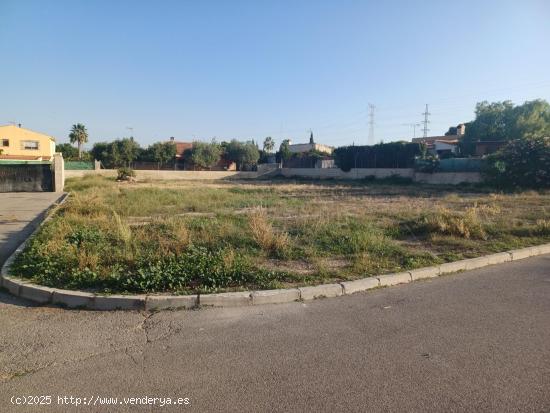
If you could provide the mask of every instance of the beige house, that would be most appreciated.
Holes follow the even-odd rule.
[[[7,125],[5,126],[0,126],[0,161],[5,160],[35,160],[50,161],[55,151],[55,140],[53,137],[24,128],[19,125]]]
[[[437,136],[414,138],[412,140],[413,143],[421,143],[426,145],[428,151],[433,154],[438,154],[440,155],[446,152],[456,153],[458,145],[463,138],[465,133],[465,124],[459,124],[456,128],[456,134],[452,135]]]
[[[303,153],[312,151],[316,151],[325,153],[331,155],[334,149],[334,148],[330,146],[322,144],[314,143],[307,143],[303,144],[291,144],[288,146],[290,153]]]

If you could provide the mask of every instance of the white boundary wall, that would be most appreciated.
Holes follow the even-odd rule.
[[[257,172],[222,171],[193,171],[139,170],[135,170],[137,180],[138,179],[163,180],[207,180],[232,179],[253,179],[259,176]],[[80,177],[90,175],[117,176],[117,170],[111,169],[104,169],[100,170],[65,170],[65,178]]]
[[[135,170],[137,179],[156,180],[210,180],[233,179],[255,179],[264,175],[269,177],[279,175],[290,178],[329,179],[338,179],[347,180],[364,179],[370,176],[377,178],[385,178],[393,176],[398,176],[411,179],[415,182],[434,184],[442,184],[453,185],[463,183],[478,183],[482,181],[481,175],[476,172],[456,172],[420,173],[411,168],[358,168],[345,172],[337,168],[322,169],[318,168],[283,168],[269,171],[263,170],[257,172],[221,171],[166,171],[144,170]],[[97,174],[105,176],[116,176],[117,171],[113,169],[104,169],[100,170],[65,170],[65,178],[80,177],[92,174]]]
[[[377,178],[385,178],[393,176],[397,176],[411,179],[416,182],[432,184],[444,184],[477,183],[482,181],[481,175],[476,172],[452,172],[422,173],[416,172],[411,168],[358,168],[345,172],[337,168],[324,169],[310,168],[283,168],[280,172],[282,176],[289,177],[320,179],[363,179],[370,176]]]
[[[393,175],[412,179],[414,176],[414,170],[411,168],[360,168],[352,169],[348,172],[345,172],[338,168],[329,168],[325,169],[319,168],[281,168],[281,175],[287,177],[305,177],[321,179],[363,179],[369,176],[373,176],[377,178],[382,178],[389,177]]]

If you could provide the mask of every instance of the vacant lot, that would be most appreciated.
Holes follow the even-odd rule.
[[[46,285],[112,292],[154,292],[169,291],[184,294],[193,291],[205,292],[251,288],[273,288],[350,279],[420,267],[550,241],[550,193],[531,192],[508,194],[498,194],[476,188],[451,188],[366,182],[358,183],[273,181],[247,183],[222,181],[211,182],[118,183],[106,178],[92,176],[69,181],[70,197],[54,218],[47,223],[19,257],[12,271]]]

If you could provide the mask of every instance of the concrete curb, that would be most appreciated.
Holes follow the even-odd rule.
[[[306,287],[302,287],[298,288],[300,295],[300,300],[310,300],[318,298],[322,298],[335,297],[339,296],[343,294],[343,288],[341,284],[324,284],[322,285]]]
[[[391,286],[406,283],[412,282],[411,274],[408,272],[403,272],[401,273],[387,274],[375,277],[379,280],[379,286]]]
[[[480,268],[491,265],[515,261],[539,255],[550,254],[550,243],[537,246],[503,252],[404,272],[370,277],[352,281],[296,288],[194,295],[103,295],[77,291],[45,287],[8,275],[9,268],[15,258],[24,248],[27,242],[53,214],[49,213],[46,218],[6,261],[0,272],[0,286],[4,287],[12,294],[40,304],[55,304],[70,308],[79,308],[93,310],[157,310],[183,308],[188,309],[199,306],[229,307],[283,303],[352,294],[383,286],[391,286],[428,278],[433,278],[441,275]],[[58,209],[67,197],[66,193],[52,210]]]

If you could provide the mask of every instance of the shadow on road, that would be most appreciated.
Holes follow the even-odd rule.
[[[36,208],[36,216],[21,228],[24,219],[18,219],[16,215],[18,211],[18,204],[10,206],[14,209],[10,210],[8,206],[8,212],[4,211],[0,211],[0,215],[9,217],[0,220],[0,257],[0,267],[3,266],[8,257],[27,239],[46,217],[51,208],[58,203],[63,195],[60,195],[45,204],[41,201],[42,206]],[[0,292],[0,303],[30,307],[36,306],[32,302],[13,296],[5,290]],[[22,202],[27,208],[29,205],[29,201],[26,197],[16,202]],[[9,218],[11,211],[13,211],[14,219]]]
[[[20,307],[35,307],[39,305],[37,304],[32,302],[12,295],[8,292],[0,291],[0,304],[5,304],[12,305]]]

